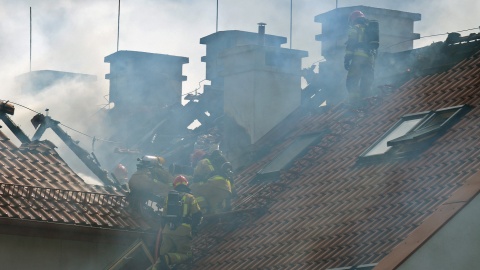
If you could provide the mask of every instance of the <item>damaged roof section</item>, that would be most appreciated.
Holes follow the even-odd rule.
[[[68,166],[55,150],[55,146],[50,141],[37,141],[30,143],[25,143],[17,148],[4,133],[0,131],[0,221],[5,222],[10,219],[29,221],[54,223],[64,225],[70,225],[125,230],[142,231],[150,229],[149,225],[139,220],[133,220],[125,210],[126,202],[125,193],[119,190],[107,190],[101,186],[88,185]]]

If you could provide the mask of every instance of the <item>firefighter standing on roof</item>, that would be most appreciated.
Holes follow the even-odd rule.
[[[349,18],[349,23],[348,38],[346,44],[346,51],[344,61],[344,67],[348,72],[346,81],[346,85],[349,95],[349,103],[354,107],[358,107],[364,98],[371,96],[371,88],[374,78],[374,64],[376,56],[376,51],[378,47],[378,23],[366,19],[364,14],[360,11],[353,11]],[[373,28],[377,30],[369,30]]]
[[[202,213],[198,204],[194,196],[190,192],[187,179],[182,175],[178,175],[173,182],[174,191],[170,191],[165,205],[163,219],[165,224],[162,233],[162,240],[159,252],[159,259],[153,269],[169,269],[168,266],[181,263],[192,258],[191,246],[192,244],[192,231],[194,235],[197,227],[201,222],[202,218]]]

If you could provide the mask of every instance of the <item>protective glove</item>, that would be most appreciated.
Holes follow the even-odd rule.
[[[345,56],[344,61],[344,66],[347,71],[349,70],[351,64],[352,58],[352,56]]]

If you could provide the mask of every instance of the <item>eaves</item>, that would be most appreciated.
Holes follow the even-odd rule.
[[[136,239],[153,239],[157,232],[155,231],[138,231],[106,228],[67,224],[60,224],[42,221],[36,221],[11,218],[0,218],[0,234],[24,236],[29,237],[40,237],[52,239],[59,239],[75,241],[97,242],[115,244],[124,244],[129,245]]]

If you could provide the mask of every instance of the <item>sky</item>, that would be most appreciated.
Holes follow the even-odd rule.
[[[44,112],[48,107],[50,116],[68,126],[92,136],[98,136],[92,126],[96,112],[108,104],[108,81],[104,78],[109,71],[109,64],[104,62],[104,57],[117,51],[118,14],[119,0],[0,0],[0,100],[9,100],[29,108],[18,107],[12,119],[23,128],[30,137],[35,131],[28,120],[37,112]],[[313,22],[315,16],[339,7],[360,5],[399,10],[423,14],[421,21],[415,22],[414,32],[426,36],[475,28],[476,33],[480,24],[477,14],[480,9],[480,0],[406,0],[402,1],[372,0],[241,0],[121,0],[120,11],[119,49],[189,57],[189,63],[183,66],[183,73],[188,79],[183,84],[183,93],[194,91],[205,77],[205,64],[199,60],[205,53],[205,45],[200,44],[200,38],[215,33],[218,2],[218,30],[238,30],[256,32],[259,22],[266,23],[266,33],[287,37],[289,41],[283,46],[288,48],[290,44],[290,16],[292,12],[292,48],[307,51],[310,55],[302,60],[304,68],[322,59],[319,43],[314,36],[321,33],[321,24]],[[96,75],[97,79],[94,85],[75,84],[71,85],[57,85],[37,94],[25,93],[19,90],[14,77],[30,71],[30,47],[31,52],[31,70],[55,70]],[[444,35],[419,39],[413,43],[416,48],[446,39]],[[91,138],[72,132],[71,136],[81,140],[90,147]],[[30,24],[30,7],[32,12],[31,29]],[[30,28],[32,32],[32,42],[30,46]],[[52,139],[57,146],[62,143]]]

